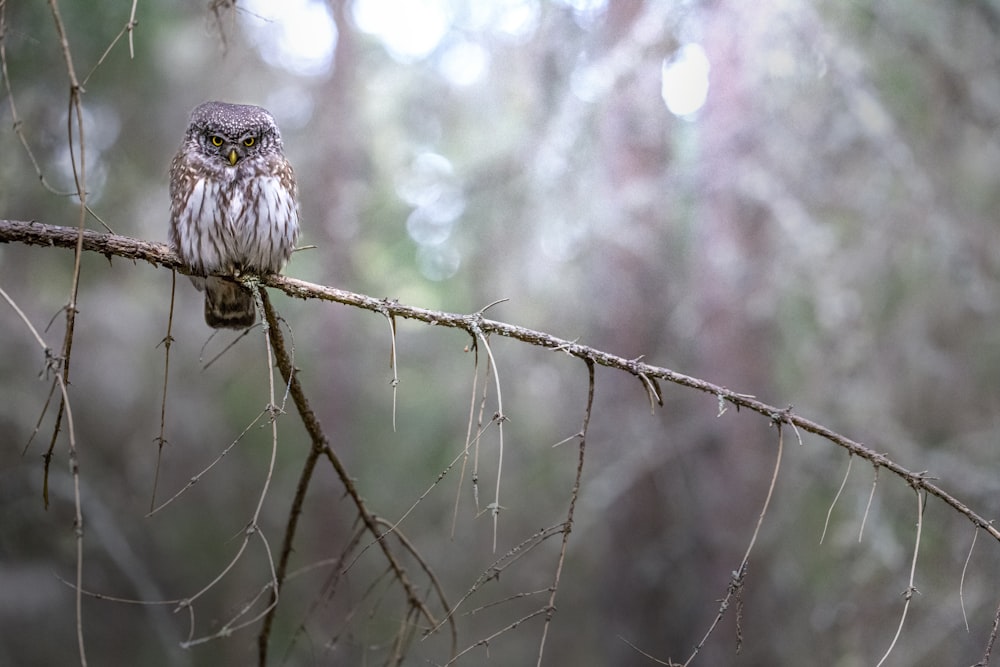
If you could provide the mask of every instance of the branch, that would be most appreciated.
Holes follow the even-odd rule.
[[[269,639],[280,586],[284,581],[302,503],[320,456],[325,456],[331,463],[347,492],[354,502],[360,518],[381,549],[394,576],[404,590],[412,609],[419,611],[431,626],[436,626],[437,622],[409,579],[408,574],[383,538],[387,532],[380,531],[380,522],[368,508],[353,480],[329,441],[303,390],[285,343],[278,316],[265,292],[261,291],[261,312],[270,332],[270,341],[277,360],[277,365],[312,442],[310,454],[306,458],[288,520],[270,606],[258,637],[258,659],[261,666],[266,665]],[[434,581],[434,576],[427,568],[423,568]],[[408,542],[397,533],[406,547]],[[261,279],[261,284],[268,284],[267,280]],[[410,553],[422,561],[411,549]]]
[[[146,241],[129,237],[84,230],[82,247],[84,251],[98,252],[108,257],[117,256],[134,260],[144,260],[152,264],[174,269],[188,275],[179,258],[166,244]],[[35,222],[0,220],[0,242],[16,242],[28,245],[71,248],[76,248],[79,232],[77,228],[48,225]]]
[[[701,379],[632,359],[628,359],[539,331],[485,318],[482,311],[470,314],[457,314],[403,305],[391,299],[381,299],[278,275],[261,276],[260,284],[280,290],[293,297],[325,300],[365,309],[392,317],[416,320],[438,326],[462,329],[474,337],[495,334],[567,354],[596,364],[630,373],[648,388],[648,381],[659,379],[709,394],[724,402],[759,413],[777,424],[788,424],[797,429],[815,434],[869,461],[876,469],[884,468],[901,478],[916,490],[923,490],[941,500],[1000,542],[1000,529],[931,481],[926,472],[913,472],[879,453],[816,422],[794,414],[790,407],[782,409]],[[166,244],[84,230],[81,248],[87,251],[144,261],[188,274],[187,268]],[[22,221],[0,220],[0,242],[17,242],[30,245],[76,248],[79,229]]]

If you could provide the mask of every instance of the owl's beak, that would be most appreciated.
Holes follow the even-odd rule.
[[[228,155],[228,159],[231,165],[235,165],[238,159],[237,153],[235,149],[231,149]]]

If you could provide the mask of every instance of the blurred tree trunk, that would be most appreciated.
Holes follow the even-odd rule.
[[[364,184],[370,183],[369,155],[371,148],[366,142],[371,133],[364,131],[363,109],[358,101],[364,98],[359,93],[359,45],[355,27],[348,17],[350,2],[346,0],[332,0],[330,4],[338,35],[332,72],[317,96],[317,128],[321,134],[323,150],[321,155],[313,156],[315,173],[310,175],[313,187],[314,219],[313,232],[319,235],[324,257],[329,257],[330,281],[335,282],[352,274],[349,264],[352,253],[347,242],[356,236],[363,205]]]
[[[732,28],[745,25],[738,15],[751,9],[737,1],[721,0],[705,15],[705,47],[711,65],[710,92],[701,120],[703,142],[702,172],[703,212],[696,237],[694,275],[701,321],[695,373],[736,391],[753,393],[767,399],[770,392],[773,295],[766,294],[766,266],[770,215],[763,205],[749,199],[741,187],[742,169],[759,138],[753,126],[753,99],[748,88],[748,54],[754,53],[746,33]],[[759,420],[748,421],[731,412],[721,417],[706,417],[690,468],[696,476],[697,505],[702,518],[692,529],[704,553],[695,553],[696,580],[704,585],[688,608],[705,628],[732,572],[738,568],[766,494],[773,448],[766,445],[773,435],[761,429]],[[705,650],[705,664],[723,664],[734,659],[736,609],[730,608],[727,618]],[[747,584],[762,573],[755,571],[751,560]],[[755,635],[754,642],[759,649],[767,638]],[[764,608],[755,605],[755,610],[765,616]]]
[[[687,417],[673,415],[670,438],[683,449],[680,460],[665,458],[634,483],[615,513],[622,518],[611,527],[606,605],[612,624],[644,649],[662,659],[684,660],[709,626],[732,573],[739,565],[766,491],[770,467],[769,450],[760,439],[769,435],[758,423],[736,418],[735,411],[718,419],[703,401],[683,403],[694,408]],[[699,325],[692,372],[734,390],[767,394],[770,381],[770,325],[761,296],[764,280],[759,258],[765,256],[768,211],[741,195],[739,165],[755,138],[747,119],[752,118],[745,80],[745,54],[749,52],[732,28],[741,4],[723,1],[704,13],[704,46],[711,64],[711,85],[708,102],[699,114],[701,203],[697,212],[690,268]],[[733,659],[735,628],[732,609],[698,659],[703,664],[725,664]],[[656,178],[644,165],[656,170],[657,161],[643,159],[641,145],[623,140],[615,144],[619,164],[629,166],[625,179]],[[619,321],[655,322],[648,309],[656,304],[655,291],[629,303],[638,310],[629,316],[619,313]],[[609,657],[616,664],[634,664],[639,656],[621,642]],[[627,110],[616,110],[618,124],[627,120]],[[666,224],[663,212],[649,224]],[[614,2],[611,13],[622,9]]]

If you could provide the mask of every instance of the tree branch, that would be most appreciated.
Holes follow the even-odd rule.
[[[649,383],[658,379],[713,395],[720,401],[759,413],[777,424],[789,424],[797,429],[815,434],[867,460],[877,468],[884,468],[901,478],[916,490],[922,489],[941,500],[1000,542],[1000,529],[932,482],[926,472],[913,472],[877,452],[818,423],[795,414],[790,408],[781,409],[721,386],[665,368],[622,357],[539,331],[485,318],[482,311],[470,314],[458,314],[407,306],[390,299],[381,299],[278,275],[261,276],[260,284],[280,290],[293,297],[331,301],[365,309],[392,317],[416,320],[434,325],[462,329],[471,336],[495,334],[556,351],[632,374],[648,389]],[[85,230],[81,247],[86,251],[144,261],[189,274],[179,258],[166,244]],[[0,220],[0,242],[16,242],[28,245],[76,248],[79,229],[24,221]]]

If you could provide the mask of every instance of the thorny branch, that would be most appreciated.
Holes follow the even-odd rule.
[[[538,653],[537,666],[541,667],[545,643],[555,606],[556,597],[568,547],[569,537],[572,529],[576,504],[578,499],[582,480],[587,435],[592,414],[595,388],[595,369],[594,362],[589,358],[585,360],[588,372],[588,393],[582,428],[579,434],[578,457],[576,474],[570,497],[566,520],[563,530],[563,536],[556,571],[550,589],[547,611]]]
[[[82,101],[83,88],[77,77],[68,37],[57,0],[49,0],[49,5],[66,69],[69,85],[67,121],[67,134],[69,154],[74,178],[75,192],[79,202],[78,223],[74,248],[74,263],[68,302],[65,308],[66,320],[62,349],[61,395],[49,448],[45,456],[46,491],[50,464],[64,414],[69,418],[69,407],[64,385],[70,381],[70,362],[74,337],[76,306],[79,289],[82,253],[82,239],[87,213],[86,145],[84,133]],[[68,451],[74,487],[76,550],[76,629],[80,667],[86,667],[87,663],[83,628],[82,596],[83,572],[83,547],[84,527],[80,491],[79,458],[74,438],[70,438]],[[74,134],[74,119],[77,127]],[[4,69],[6,77],[6,63]]]
[[[976,663],[973,667],[986,667],[989,663],[992,651],[999,632],[1000,632],[1000,605],[998,605],[994,617],[991,630],[983,658],[981,661]]]
[[[561,351],[584,360],[591,359],[595,364],[624,371],[636,377],[661,380],[700,391],[716,397],[719,401],[758,413],[776,422],[817,435],[870,462],[878,470],[883,468],[906,481],[910,486],[936,497],[1000,542],[1000,529],[935,483],[925,474],[911,471],[882,454],[819,423],[796,414],[791,409],[774,407],[747,394],[742,394],[698,378],[636,360],[632,360],[539,331],[485,318],[479,313],[468,315],[425,309],[278,275],[261,277],[261,285],[278,289],[293,297],[331,301],[401,318],[420,321],[428,324],[462,329],[475,336],[476,329],[484,335],[499,335],[548,349]],[[186,272],[178,257],[166,244],[85,230],[81,237],[82,249],[110,257],[116,256]],[[77,245],[78,229],[24,221],[0,220],[0,242],[16,242],[30,245],[72,248]]]
[[[923,522],[923,513],[926,499],[924,494],[920,489],[915,489],[917,505],[917,517],[915,541],[913,554],[911,562],[908,585],[903,594],[905,602],[896,632],[889,646],[875,667],[881,667],[890,656],[902,632],[909,607],[914,595],[919,592],[914,583],[915,579],[917,558],[919,553]]]
[[[70,380],[70,364],[74,335],[77,296],[79,292],[83,234],[88,211],[87,194],[86,146],[82,99],[84,88],[78,77],[69,38],[60,8],[58,0],[47,0],[65,68],[68,86],[67,109],[67,143],[74,181],[74,193],[78,201],[78,224],[75,230],[74,263],[68,300],[65,309],[66,324],[63,339],[61,356],[51,358],[57,361],[62,370],[55,370],[56,362],[52,363],[55,376],[39,424],[47,409],[58,382],[60,390],[59,401],[49,447],[44,455],[45,467],[43,486],[43,498],[47,508],[49,471],[55,447],[65,416],[69,430],[68,456],[74,488],[74,529],[76,537],[76,631],[80,666],[86,667],[87,661],[83,629],[82,599],[84,522],[81,504],[79,462],[75,436],[72,432],[70,408],[66,387]],[[0,73],[7,96],[14,129],[43,186],[50,191],[56,192],[47,182],[23,132],[14,99],[8,67],[5,40],[7,29],[5,0],[0,0]],[[132,46],[132,31],[136,23],[137,0],[133,0],[129,20],[126,29],[129,35],[130,55],[134,53]],[[117,38],[108,47],[97,68],[115,45]]]
[[[191,623],[188,641],[181,643],[184,648],[229,636],[232,632],[252,625],[268,615],[277,606],[279,585],[271,547],[259,523],[260,517],[273,477],[277,456],[278,443],[277,416],[283,412],[276,404],[270,329],[266,325],[262,330],[265,338],[268,378],[268,404],[246,429],[244,434],[265,415],[269,416],[268,422],[271,428],[271,449],[266,476],[258,494],[256,507],[244,530],[242,543],[228,563],[211,581],[195,594],[181,601],[175,610],[190,609],[194,601],[216,586],[236,565],[242,558],[252,538],[257,537],[262,543],[269,567],[270,580],[260,593],[247,603],[216,632],[199,637],[194,637],[195,625]],[[267,604],[263,610],[244,620],[253,610],[265,590],[272,591]],[[259,308],[261,304],[261,291],[252,278],[244,281],[253,292]]]
[[[431,627],[439,623],[421,598],[395,553],[383,538],[388,531],[380,520],[372,514],[351,477],[333,448],[310,404],[300,383],[282,334],[278,315],[264,290],[260,290],[264,315],[277,365],[312,443],[311,450],[304,463],[297,489],[290,511],[275,577],[276,585],[272,593],[271,605],[258,636],[258,659],[261,666],[266,665],[269,639],[276,609],[274,603],[286,575],[295,535],[305,496],[319,459],[326,458],[331,464],[355,505],[360,519],[381,549],[394,576],[405,592],[408,603]],[[454,624],[450,621],[452,633],[452,653],[457,639]],[[425,571],[433,581],[433,574],[425,567]],[[261,278],[261,284],[268,284],[267,279]]]

